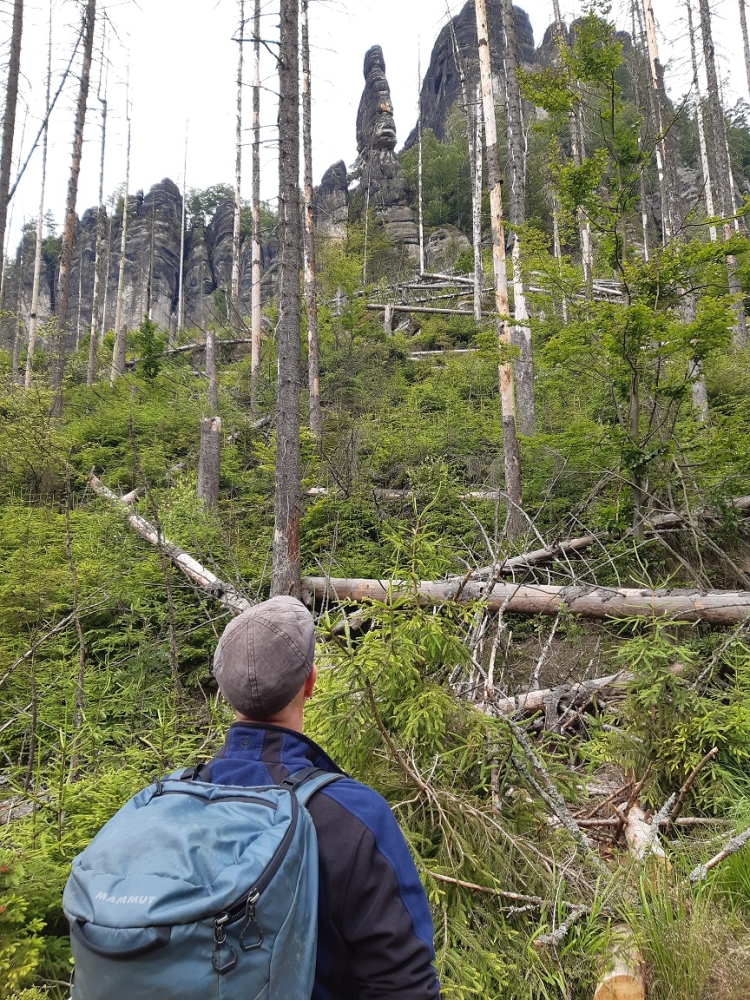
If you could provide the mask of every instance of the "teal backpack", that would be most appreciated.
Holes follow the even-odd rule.
[[[310,1000],[314,982],[317,943],[318,855],[314,825],[305,805],[316,791],[342,776],[311,767],[292,775],[279,786],[249,788],[208,784],[208,769],[203,764],[150,785],[131,799],[105,826],[74,862],[62,901],[71,929],[71,944],[75,965],[70,997],[75,1000]]]

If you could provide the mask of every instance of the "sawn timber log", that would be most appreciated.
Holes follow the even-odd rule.
[[[591,619],[641,617],[668,617],[687,622],[703,621],[720,625],[735,625],[750,618],[750,592],[679,590],[658,590],[575,586],[565,587],[496,583],[490,590],[480,582],[452,580],[420,583],[416,589],[400,586],[399,581],[308,577],[303,580],[303,593],[309,599],[330,599],[353,602],[372,600],[382,601],[414,595],[422,604],[435,605],[454,602],[463,604],[483,600],[488,609],[528,615],[555,615],[562,611],[569,611]]]

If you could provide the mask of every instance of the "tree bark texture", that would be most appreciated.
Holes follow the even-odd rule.
[[[216,334],[214,329],[209,329],[206,334],[206,374],[208,382],[208,404],[211,415],[217,415],[219,410],[218,391],[218,381],[216,351]]]
[[[299,68],[299,0],[280,0],[279,111],[279,274],[277,338],[278,367],[277,390],[277,436],[274,513],[275,517],[271,594],[300,596],[300,523],[301,501],[300,416],[300,218],[299,181],[300,159]]]
[[[87,372],[87,385],[93,385],[96,373],[96,350],[98,345],[101,320],[101,293],[103,260],[105,207],[104,202],[104,182],[107,117],[108,111],[106,78],[107,72],[104,67],[106,56],[104,30],[102,36],[102,74],[104,78],[104,89],[102,95],[102,75],[100,81],[98,97],[101,104],[102,114],[100,160],[99,197],[98,201],[94,271],[94,285],[92,315]],[[104,281],[108,281],[108,272],[105,272]]]
[[[239,49],[237,79],[236,142],[235,175],[235,196],[233,229],[231,295],[231,320],[233,328],[239,335],[240,329],[240,276],[241,254],[241,215],[242,203],[241,199],[243,131],[243,79],[244,55],[245,0],[239,0],[240,19],[238,45]]]
[[[739,6],[739,11],[741,28],[743,40],[743,48],[747,81],[748,85],[748,93],[750,93],[750,41],[748,35],[748,29],[745,2],[745,0],[738,0]]]
[[[222,433],[222,423],[219,417],[201,418],[200,425],[200,445],[197,496],[209,508],[217,508],[219,499]]]
[[[302,582],[308,597],[357,602],[369,600],[381,601],[411,594],[427,607],[452,602],[463,604],[483,600],[488,610],[529,615],[555,615],[566,610],[590,619],[655,618],[671,618],[678,621],[695,622],[701,621],[721,625],[733,625],[750,620],[750,592],[653,591],[627,588],[607,588],[579,586],[561,587],[538,585],[497,584],[491,589],[473,581],[423,581],[416,589],[399,585],[398,581],[309,577]]]
[[[43,136],[42,166],[40,194],[40,204],[36,230],[35,257],[31,308],[29,325],[25,379],[25,388],[30,389],[33,373],[33,360],[35,349],[41,279],[41,269],[43,242],[43,230],[45,203],[49,131],[48,120],[50,111],[52,60],[52,12],[50,7],[46,96],[46,112]]]
[[[646,995],[643,957],[634,940],[632,932],[626,924],[613,929],[613,940],[607,970],[600,981],[594,996],[594,1000],[645,1000]]]
[[[261,360],[261,256],[260,223],[260,90],[261,0],[255,0],[253,37],[254,41],[253,116],[253,135],[252,154],[253,176],[252,209],[252,279],[251,324],[252,347],[251,362],[251,408],[254,412],[257,406],[258,383]]]
[[[110,379],[111,385],[125,373],[126,343],[126,336],[127,332],[123,327],[122,319],[125,273],[127,236],[128,230],[129,196],[130,163],[131,155],[131,125],[129,104],[127,113],[128,131],[126,162],[126,174],[123,209],[123,215],[117,295],[112,365]]]
[[[302,96],[303,116],[304,180],[304,279],[308,348],[309,419],[312,434],[320,441],[322,435],[322,416],[320,396],[320,377],[316,271],[312,144],[312,86],[309,29],[309,0],[302,0],[302,54],[303,76]]]
[[[519,433],[529,436],[535,434],[536,424],[534,380],[531,330],[528,324],[529,314],[521,270],[521,238],[517,228],[525,222],[526,159],[522,103],[519,82],[515,24],[512,0],[502,0],[501,10],[504,35],[504,53],[507,113],[506,118],[510,181],[509,222],[514,229],[511,234],[515,324],[511,332],[511,340],[521,353],[514,366]]]
[[[57,291],[55,346],[52,368],[52,388],[56,391],[53,412],[59,416],[62,412],[62,388],[65,365],[67,319],[70,291],[70,278],[75,230],[75,214],[83,149],[83,138],[90,82],[96,15],[96,0],[87,0],[85,15],[84,50],[74,132],[73,154],[67,194],[66,211],[61,247]]]
[[[708,87],[708,100],[712,131],[714,158],[717,167],[716,188],[720,212],[723,218],[723,233],[725,241],[732,237],[732,226],[730,218],[735,212],[730,182],[731,165],[727,152],[724,113],[720,98],[711,23],[711,13],[708,0],[699,0],[699,5],[705,68]],[[737,273],[737,262],[733,255],[727,255],[728,283],[730,294],[738,296],[735,308],[734,341],[737,346],[743,346],[747,341],[747,330],[741,286]]]
[[[704,186],[704,195],[707,215],[712,218],[715,214],[712,181],[703,110],[703,101],[700,87],[695,34],[692,12],[692,0],[686,0],[687,19],[691,53],[691,61],[695,94],[695,107],[698,130],[700,155]],[[717,242],[717,231],[716,226],[712,224],[709,228],[709,234],[712,242]]]
[[[509,308],[503,219],[502,182],[499,166],[496,119],[486,0],[475,0],[486,146],[488,181],[490,198],[495,284],[495,301],[500,359],[499,376],[502,413],[505,485],[508,496],[506,531],[511,538],[521,533],[523,527],[520,467],[520,459],[516,423],[516,410],[513,365],[507,354],[511,343],[508,325]]]
[[[3,116],[2,135],[2,148],[0,152],[0,271],[4,271],[5,234],[7,221],[15,126],[19,84],[24,9],[23,0],[15,0],[13,10],[13,19],[10,48],[5,107]]]

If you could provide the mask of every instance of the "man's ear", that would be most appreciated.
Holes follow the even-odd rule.
[[[304,687],[304,696],[306,700],[312,697],[313,692],[317,678],[317,669],[314,663],[311,671],[306,680]]]

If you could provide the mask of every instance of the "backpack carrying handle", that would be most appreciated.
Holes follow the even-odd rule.
[[[126,960],[141,957],[164,947],[169,943],[171,935],[171,926],[159,926],[148,929],[154,934],[153,939],[137,947],[125,950],[103,948],[92,943],[86,935],[85,930],[86,922],[76,918],[71,923],[71,935],[89,951],[101,957],[118,960]]]

